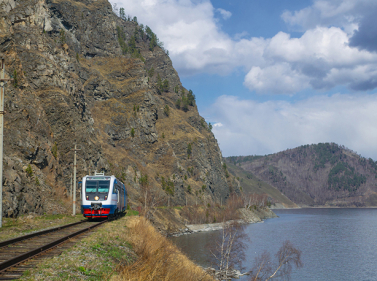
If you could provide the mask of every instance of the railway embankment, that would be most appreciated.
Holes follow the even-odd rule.
[[[24,273],[20,280],[110,280],[114,281],[129,280],[174,280],[213,280],[202,269],[191,261],[174,245],[165,237],[174,234],[191,233],[201,229],[200,231],[208,231],[218,229],[222,225],[218,223],[190,224],[186,212],[192,213],[194,209],[174,208],[158,208],[152,215],[151,222],[142,217],[136,216],[127,216],[105,224],[84,237],[72,247],[63,251],[59,256],[51,257],[42,260],[35,268],[31,268]],[[237,216],[246,223],[254,223],[276,216],[271,210],[262,208],[237,210]],[[195,208],[199,211],[204,211],[204,219],[208,209]],[[194,218],[200,221],[199,217]]]
[[[114,281],[129,280],[214,280],[209,276],[198,266],[191,261],[173,244],[153,227],[151,223],[143,217],[136,216],[130,217],[128,216],[105,224],[88,235],[71,248],[66,250],[59,256],[44,259],[37,267],[26,271],[20,280],[110,280]]]

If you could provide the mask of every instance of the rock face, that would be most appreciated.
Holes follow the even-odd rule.
[[[97,170],[118,176],[129,188],[132,204],[139,204],[139,178],[147,174],[149,186],[160,190],[163,195],[160,199],[179,204],[194,202],[196,197],[218,201],[227,197],[230,189],[222,164],[221,154],[216,140],[199,114],[194,102],[183,104],[189,97],[188,91],[183,87],[168,55],[155,42],[155,35],[136,22],[119,18],[112,10],[110,3],[104,0],[0,0],[0,54],[4,54],[6,66],[6,77],[13,77],[14,81],[5,85],[4,170],[4,200],[3,215],[11,217],[30,212],[61,212],[66,204],[72,170],[74,144],[78,145],[78,179]]]
[[[263,156],[229,157],[226,160],[241,167],[253,175],[275,187],[292,201],[297,204],[304,206],[340,206],[344,207],[351,206],[355,207],[370,206],[377,206],[377,163],[370,159],[363,158],[354,152],[342,146],[332,143],[322,143],[315,145],[306,145],[274,154]]]

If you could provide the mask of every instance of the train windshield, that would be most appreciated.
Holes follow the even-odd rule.
[[[109,180],[87,180],[86,183],[85,189],[86,193],[107,193],[109,192],[110,182]]]

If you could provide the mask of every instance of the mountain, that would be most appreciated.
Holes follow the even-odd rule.
[[[377,163],[371,159],[367,159],[347,148],[333,143],[318,143],[320,144],[305,145],[274,154],[263,156],[247,156],[227,157],[226,161],[250,173],[257,178],[269,184],[277,189],[292,201],[297,204],[303,206],[336,206],[343,207],[354,206],[358,207],[367,206],[377,206]]]
[[[199,115],[195,102],[195,95],[183,87],[168,55],[151,29],[137,23],[137,19],[121,18],[114,13],[109,2],[104,0],[2,0],[0,16],[0,53],[5,57],[6,77],[14,77],[13,82],[7,83],[5,89],[4,161],[3,216],[13,217],[26,213],[60,212],[68,207],[67,198],[71,182],[74,144],[78,147],[78,179],[96,170],[115,175],[122,179],[128,188],[132,205],[140,204],[140,179],[148,179],[149,186],[162,192],[164,203],[169,197],[173,204],[195,203],[196,197],[218,200],[228,198],[231,189],[222,166],[222,156],[217,142],[204,119]]]
[[[280,191],[272,185],[264,181],[257,177],[251,172],[245,170],[240,166],[226,160],[226,165],[230,175],[233,176],[232,179],[234,183],[234,186],[238,186],[238,188],[245,194],[253,194],[268,195],[268,200],[274,203],[273,207],[297,208],[298,206]]]

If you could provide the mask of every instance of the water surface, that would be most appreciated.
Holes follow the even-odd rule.
[[[291,210],[273,210],[280,218],[269,219],[261,223],[247,225],[246,232],[251,241],[248,245],[247,256],[244,266],[250,269],[255,258],[266,249],[273,256],[285,240],[289,240],[302,251],[302,259],[304,267],[293,272],[290,280],[377,280],[376,270],[377,266],[377,209],[295,209]],[[207,259],[208,252],[205,245],[212,240],[216,232],[205,232],[171,238],[191,259],[204,266],[209,266]],[[240,280],[247,280],[246,277]]]

